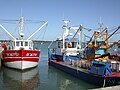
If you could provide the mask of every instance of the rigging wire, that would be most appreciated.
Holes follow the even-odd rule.
[[[38,31],[42,34],[40,35],[35,35],[37,36],[36,39],[42,38],[41,39],[41,41],[43,41],[45,34],[47,30],[47,27],[43,28],[45,29],[41,29],[41,31]],[[33,40],[35,37],[32,37]],[[47,26],[47,25],[46,24],[46,26]]]
[[[84,30],[91,31],[99,30],[101,28],[89,28],[83,27]],[[102,27],[102,29],[103,29],[103,28]]]
[[[19,20],[8,20],[0,19],[0,23],[4,23],[13,24],[17,24],[17,25],[13,31],[12,35],[16,35],[15,34],[17,30],[17,27],[19,30],[18,26],[19,28]],[[28,23],[26,24],[37,23],[44,23],[46,21],[34,20],[24,20],[24,24],[25,24]],[[46,30],[44,33],[45,35]],[[43,35],[42,40],[44,37]],[[19,34],[19,33],[18,32],[18,34]]]
[[[44,39],[45,34],[47,30],[47,27],[45,27],[45,32],[44,30],[42,40]]]
[[[49,43],[48,48],[50,48],[52,44],[53,44],[55,40],[52,40],[50,44]],[[56,39],[57,36],[58,38],[58,33],[59,35],[61,30],[58,30],[58,32],[54,38]],[[64,29],[62,29],[62,33],[64,33]]]
[[[110,33],[114,31],[114,30],[118,28],[116,27],[111,29],[110,28],[109,33]]]
[[[12,34],[12,35],[16,35],[15,34],[17,31],[17,27],[18,29],[19,25],[18,23]],[[19,34],[19,33],[18,32],[18,34]]]

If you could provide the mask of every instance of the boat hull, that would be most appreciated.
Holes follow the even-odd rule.
[[[58,62],[55,60],[49,60],[49,64],[67,73],[75,77],[85,81],[92,84],[102,87],[105,86],[109,86],[120,85],[120,72],[107,76],[101,76],[93,74],[92,74],[89,72],[80,68],[78,69],[77,67],[73,67],[69,65],[69,63],[66,64],[65,62]]]
[[[7,50],[3,51],[3,64],[8,67],[17,69],[21,69],[22,70],[34,67],[38,65],[39,58],[40,54],[40,52],[36,50],[26,50],[20,49],[22,50]]]

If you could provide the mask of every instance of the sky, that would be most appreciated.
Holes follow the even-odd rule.
[[[0,0],[0,19],[20,19],[21,15],[23,16],[24,16],[25,19],[36,20],[43,20],[48,21],[48,26],[47,26],[44,38],[44,40],[54,40],[60,35],[57,33],[62,33],[63,20],[70,20],[69,26],[77,26],[81,24],[85,27],[88,28],[97,28],[99,27],[100,17],[103,24],[105,26],[111,27],[118,26],[120,25],[120,0]],[[21,14],[21,10],[22,10],[22,14]],[[32,31],[27,31],[30,32]]]

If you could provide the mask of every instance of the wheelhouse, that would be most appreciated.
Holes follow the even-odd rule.
[[[78,45],[78,40],[72,40],[74,41],[70,40],[65,40],[64,45],[62,40],[57,40],[56,43],[56,48],[57,46],[56,52],[57,54],[62,55],[63,53],[67,55],[67,56],[72,55],[74,56],[78,54],[77,50],[79,46]]]
[[[26,50],[32,50],[33,48],[33,42],[30,40],[14,40],[16,41],[12,41],[12,49],[17,50],[21,50],[19,49],[24,48]]]

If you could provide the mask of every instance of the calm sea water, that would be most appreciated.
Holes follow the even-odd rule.
[[[93,85],[92,85],[81,80],[71,76],[68,74],[57,69],[53,67],[48,65],[47,58],[47,48],[50,43],[51,42],[46,42],[42,43],[40,42],[36,42],[35,44],[35,48],[37,48],[41,50],[41,55],[38,67],[21,72],[21,71],[13,69],[11,69],[3,67],[0,68],[0,90],[85,90],[97,88],[97,86]],[[53,45],[54,47],[54,44]]]

